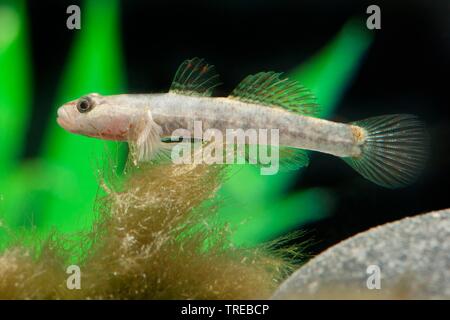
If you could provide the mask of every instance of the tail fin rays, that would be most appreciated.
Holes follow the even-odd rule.
[[[362,152],[359,157],[353,157],[343,158],[347,163],[368,180],[387,188],[396,188],[408,185],[414,181],[424,165],[427,155],[427,135],[423,123],[414,116],[406,114],[396,114],[374,117],[352,123],[352,124],[361,127],[365,130],[365,138],[361,148]]]

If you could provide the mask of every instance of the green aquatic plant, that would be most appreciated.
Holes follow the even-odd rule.
[[[18,161],[23,151],[26,129],[29,120],[31,97],[31,75],[29,58],[27,27],[27,16],[24,0],[11,0],[9,1],[0,1],[0,213],[15,211],[20,205],[22,176],[19,172],[21,169]],[[19,219],[13,214],[4,215],[5,223],[16,224]]]
[[[55,120],[56,109],[63,102],[87,92],[99,91],[113,93],[124,91],[125,86],[120,41],[120,1],[84,1],[85,13],[83,19],[85,28],[81,31],[74,31],[74,44],[70,51],[68,62],[61,77],[60,86],[55,97],[56,101],[47,103],[53,104],[55,112],[51,112],[39,157],[21,161],[19,156],[24,146],[23,137],[26,131],[26,123],[30,110],[32,97],[29,87],[30,64],[28,55],[26,7],[24,1],[0,1],[0,14],[6,12],[10,16],[15,18],[19,28],[14,37],[7,37],[10,29],[11,19],[0,19],[0,22],[9,27],[0,28],[0,39],[10,39],[11,44],[0,51],[0,66],[6,65],[0,74],[0,119],[1,123],[0,166],[0,217],[9,227],[18,231],[24,227],[39,233],[44,237],[54,229],[71,232],[89,229],[93,220],[92,207],[98,187],[94,170],[96,161],[103,153],[116,154],[123,160],[127,150],[121,145],[96,141],[87,138],[68,135],[57,127]],[[0,248],[6,248],[10,239],[0,232]],[[118,162],[118,171],[122,167],[122,163]],[[96,50],[90,50],[95,46]]]

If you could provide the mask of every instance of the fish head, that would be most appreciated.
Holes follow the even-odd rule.
[[[114,140],[119,141],[126,140],[133,123],[132,118],[133,114],[133,110],[125,105],[120,96],[103,96],[97,93],[92,93],[66,103],[59,108],[57,112],[57,123],[66,130],[72,133],[108,140]]]

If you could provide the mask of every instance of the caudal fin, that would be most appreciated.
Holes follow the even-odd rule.
[[[405,114],[394,114],[374,117],[352,123],[352,124],[364,129],[364,141],[361,147],[362,152],[360,156],[354,157],[343,158],[347,163],[363,176],[367,179],[381,186],[389,188],[398,188],[411,184],[420,172],[424,165],[427,155],[427,136],[426,131],[422,122],[418,120],[416,116]]]

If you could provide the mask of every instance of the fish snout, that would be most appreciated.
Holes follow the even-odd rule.
[[[57,123],[63,128],[67,130],[68,130],[72,129],[70,127],[71,120],[70,122],[70,116],[68,110],[64,107],[66,106],[61,106],[63,107],[58,108],[57,113]]]

